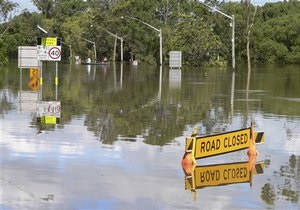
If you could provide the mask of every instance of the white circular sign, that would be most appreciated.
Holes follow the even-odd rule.
[[[57,47],[52,47],[51,49],[50,47],[49,54],[50,58],[53,59],[59,59],[61,55],[61,50]]]

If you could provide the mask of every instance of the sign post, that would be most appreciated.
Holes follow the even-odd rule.
[[[61,60],[61,46],[62,42],[61,38],[55,37],[43,37],[37,39],[37,46],[18,46],[18,66],[20,69],[20,110],[24,110],[21,107],[24,97],[27,98],[31,97],[34,103],[30,103],[29,105],[32,109],[37,111],[37,121],[47,124],[55,124],[60,123],[61,109],[60,102],[57,101],[58,89],[57,90],[58,82],[58,64],[57,62]],[[55,78],[56,94],[56,101],[42,102],[43,71],[43,61],[56,61],[56,74]],[[22,68],[30,68],[30,80],[28,83],[29,88],[35,91],[40,90],[38,93],[28,95],[25,91],[21,92],[22,86]],[[39,26],[37,27],[45,33],[48,33]],[[33,95],[36,99],[31,96]]]
[[[40,62],[41,75],[40,79],[40,83],[42,86],[42,61],[55,61],[56,63],[56,74],[55,78],[56,94],[56,99],[57,101],[57,96],[58,76],[58,66],[57,61],[60,61],[61,59],[61,46],[62,42],[61,38],[55,37],[41,37],[43,38],[38,38],[37,43],[37,57]]]

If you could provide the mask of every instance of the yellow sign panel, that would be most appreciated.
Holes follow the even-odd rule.
[[[57,37],[43,37],[42,40],[41,45],[48,46],[57,46]]]
[[[245,149],[249,147],[250,137],[250,128],[246,128],[248,129],[243,129],[226,133],[216,135],[201,137],[196,137],[195,152],[195,157],[196,159],[217,155],[222,154],[239,150]]]
[[[33,77],[39,78],[39,69],[37,68],[30,68],[30,78],[35,78]]]
[[[37,68],[30,68],[30,81],[28,83],[29,88],[31,88],[31,90],[36,91],[38,90],[39,86],[39,69]]]
[[[195,189],[195,185],[194,181],[193,176],[187,176],[189,177],[185,177],[185,188],[186,190],[190,190]]]
[[[37,78],[35,77],[34,77],[28,82],[28,86],[31,90],[36,91],[37,91],[39,87],[39,83]]]
[[[251,178],[248,162],[243,162],[239,163],[236,163],[219,165],[203,166],[196,167],[194,172],[195,184],[195,188],[199,188],[211,186],[227,185],[228,184],[243,183],[250,182]],[[253,174],[259,174],[263,173],[263,167],[264,167],[263,163],[257,163],[253,172]],[[256,171],[256,168],[260,168],[260,170]]]
[[[229,165],[218,165],[206,167],[196,167],[195,172],[194,170],[195,176],[195,183],[196,187],[215,186],[228,184],[237,183],[249,182],[250,180],[250,171],[249,171],[247,166],[248,162],[246,163],[240,163]]]
[[[49,124],[56,124],[56,117],[54,116],[43,116],[42,119],[42,123]]]

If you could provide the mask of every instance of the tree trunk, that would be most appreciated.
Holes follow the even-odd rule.
[[[247,114],[247,118],[245,119],[248,119],[249,107],[248,101],[249,97],[250,80],[251,74],[251,65],[250,48],[250,39],[251,29],[254,23],[254,18],[256,14],[257,8],[256,6],[250,23],[250,16],[251,14],[250,12],[251,8],[250,10],[251,3],[250,5],[250,0],[249,1],[247,0],[246,3],[247,27],[247,44],[246,48],[247,52],[247,56],[248,72],[247,78],[246,93],[246,98]],[[252,119],[251,120],[252,122]]]
[[[250,13],[246,14],[248,15],[247,20],[247,59],[248,69],[247,86],[247,91],[248,93],[250,83],[251,69],[251,65],[250,48],[250,40],[251,28],[253,27],[254,23],[254,18],[256,14],[257,8],[255,5],[255,9],[251,20],[251,24],[250,21]],[[246,6],[249,7],[250,5],[250,1],[249,4]],[[249,8],[248,12],[250,10]]]

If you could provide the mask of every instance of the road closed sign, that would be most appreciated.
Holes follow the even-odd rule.
[[[186,152],[192,152],[195,159],[205,158],[208,157],[227,153],[245,149],[249,148],[250,143],[251,139],[251,129],[249,128],[242,129],[233,131],[220,134],[214,135],[195,137],[190,137],[186,139],[186,144],[185,148]],[[253,137],[256,144],[264,143],[264,132],[253,132]]]
[[[195,159],[200,158],[212,156],[240,150],[245,149],[249,147],[250,137],[250,128],[247,129],[243,129],[225,133],[221,134],[202,137],[196,137],[195,154]]]

